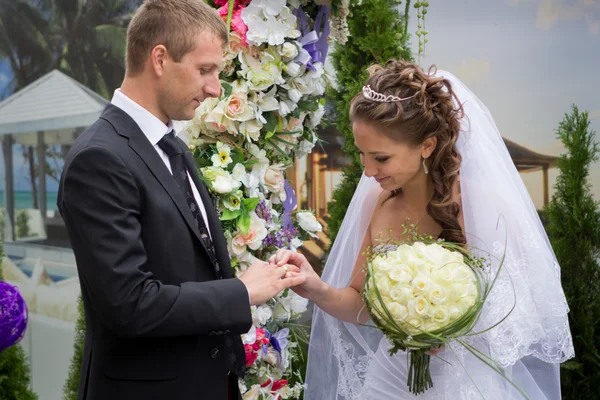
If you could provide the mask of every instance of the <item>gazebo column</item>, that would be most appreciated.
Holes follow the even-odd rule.
[[[548,172],[549,168],[548,165],[544,165],[543,168],[543,198],[544,206],[548,205],[549,201],[549,181]]]
[[[46,149],[44,137],[44,131],[38,131],[37,134],[38,167],[39,185],[39,207],[42,218],[42,225],[47,216],[46,184],[46,153],[45,155]]]
[[[6,213],[4,233],[4,241],[15,241],[14,216],[15,212],[14,197],[13,156],[12,150],[14,141],[12,135],[9,134],[4,136],[2,141],[5,165],[5,178],[4,201],[5,209]]]

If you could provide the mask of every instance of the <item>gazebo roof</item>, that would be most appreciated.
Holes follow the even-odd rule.
[[[556,166],[556,164],[558,157],[537,153],[508,139],[503,138],[511,157],[517,168],[521,172],[532,172],[544,168],[550,168]]]
[[[13,134],[16,143],[31,145],[37,144],[37,132],[45,131],[45,141],[49,144],[71,144],[77,133],[94,122],[98,118],[108,101],[88,88],[58,70],[53,70],[7,98],[0,103],[0,135]]]

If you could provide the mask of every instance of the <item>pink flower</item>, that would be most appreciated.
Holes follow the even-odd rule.
[[[258,352],[255,350],[254,345],[245,344],[244,346],[246,357],[246,367],[250,366],[255,362],[258,357]]]
[[[271,390],[273,391],[277,391],[287,385],[288,385],[288,380],[282,379],[274,382],[272,387]]]
[[[241,14],[243,7],[237,6],[232,13],[231,27],[234,31],[239,33],[242,37],[244,41],[244,46],[246,43],[245,36],[248,29],[246,25],[241,18]],[[227,22],[228,10],[228,5],[226,4],[218,9],[219,16],[220,15],[224,22]]]
[[[241,15],[242,9],[244,8],[240,7],[233,11],[231,25],[234,31],[238,32],[244,39],[244,43],[246,43],[245,38],[246,32],[247,34],[248,29],[247,25],[243,22]]]

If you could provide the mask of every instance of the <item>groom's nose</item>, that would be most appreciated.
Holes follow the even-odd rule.
[[[212,97],[216,98],[220,96],[221,87],[220,82],[218,75],[219,74],[215,74],[215,76],[210,76],[206,81],[204,87],[204,92],[206,97]]]

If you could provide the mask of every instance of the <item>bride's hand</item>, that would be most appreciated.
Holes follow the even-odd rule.
[[[441,346],[434,347],[432,348],[428,351],[425,353],[431,356],[434,356],[440,353],[445,349],[444,345],[439,345]]]
[[[299,272],[290,271],[286,276],[295,276],[299,274],[305,275],[306,279],[304,283],[300,285],[291,288],[296,293],[301,296],[312,300],[326,290],[327,286],[321,279],[307,260],[304,255],[290,250],[278,250],[276,254],[270,257],[269,262],[281,266],[288,264],[298,267]]]

